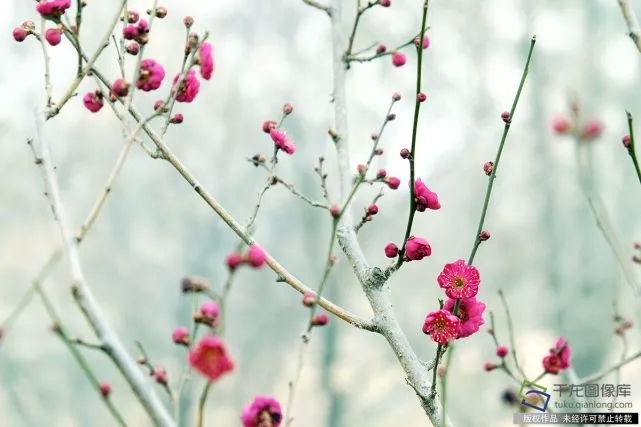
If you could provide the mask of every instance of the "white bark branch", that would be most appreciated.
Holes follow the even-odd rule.
[[[402,329],[394,313],[390,297],[390,289],[386,282],[389,276],[379,269],[370,267],[359,243],[353,225],[353,218],[350,211],[346,208],[338,232],[338,242],[352,265],[375,315],[375,323],[379,333],[385,337],[394,352],[407,376],[407,380],[415,390],[424,409],[434,427],[451,427],[451,421],[443,415],[438,393],[431,394],[432,377],[428,374],[430,370],[416,355]],[[344,51],[345,47],[341,16],[344,0],[334,0],[333,6],[329,14],[331,22],[334,82],[333,93],[335,120],[335,131],[338,136],[334,138],[337,152],[342,203],[346,202],[352,187],[352,177],[350,164],[348,140],[347,105],[345,82],[347,69],[344,60]],[[435,369],[432,361],[431,369]]]
[[[57,176],[51,158],[49,146],[44,131],[44,114],[36,113],[36,137],[30,144],[35,156],[36,162],[42,169],[46,187],[47,195],[49,199],[64,242],[64,246],[69,262],[72,284],[72,293],[77,303],[92,327],[106,353],[124,376],[138,399],[152,420],[156,427],[176,427],[175,423],[167,409],[154,390],[154,383],[144,375],[135,361],[129,354],[104,315],[100,306],[85,281],[76,240],[69,224],[61,196]]]
[[[628,30],[628,35],[632,40],[641,54],[641,28],[638,21],[635,13],[629,4],[627,0],[618,0],[619,5],[624,19],[626,23]]]

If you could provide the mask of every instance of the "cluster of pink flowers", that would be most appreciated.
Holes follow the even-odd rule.
[[[226,261],[227,267],[232,271],[244,264],[247,264],[254,268],[260,268],[266,263],[266,254],[257,244],[252,244],[244,254],[234,252],[227,256]]]
[[[133,40],[140,44],[147,44],[149,37],[148,38],[149,31],[149,25],[147,21],[143,19],[139,19],[139,13],[131,11],[128,14],[128,20],[129,24],[123,28],[123,38],[126,40]]]
[[[429,313],[426,317],[422,329],[424,333],[430,335],[431,339],[441,345],[445,345],[451,340],[468,337],[477,332],[484,323],[483,316],[486,305],[476,299],[479,290],[480,278],[478,270],[473,266],[467,264],[464,260],[460,259],[452,263],[446,264],[437,279],[439,286],[444,289],[449,299],[445,301],[442,309]]]
[[[399,51],[394,51],[391,56],[392,58],[392,64],[396,67],[401,67],[406,64],[407,58],[405,54]],[[414,41],[414,45],[418,47],[422,44],[422,49],[427,49],[430,45],[430,41],[427,35],[425,35],[421,44],[419,36]],[[380,44],[377,48],[377,54],[384,54],[387,50],[386,46]]]
[[[215,327],[220,314],[220,309],[214,301],[204,301],[194,316],[194,321],[212,328],[209,333],[201,338],[191,347],[190,332],[187,327],[177,327],[172,334],[172,341],[176,344],[188,348],[187,358],[189,365],[209,382],[214,382],[235,369],[235,364],[228,352],[224,341],[219,337],[215,335]],[[240,418],[244,427],[279,427],[283,418],[280,403],[274,397],[258,395],[251,402],[243,407]],[[167,371],[161,366],[151,367],[144,358],[138,362],[151,368],[150,374],[157,383],[167,385]],[[183,290],[198,292],[208,289],[201,279],[193,277],[183,279],[181,286]],[[319,325],[327,323],[327,314],[315,316],[315,320]],[[101,386],[101,393],[106,397],[110,391],[106,386],[104,392]],[[254,245],[254,251],[259,247]]]
[[[549,350],[549,354],[543,358],[542,363],[545,372],[556,375],[561,371],[570,368],[570,362],[571,350],[568,342],[563,337],[559,337],[556,342],[555,347]]]
[[[441,208],[437,194],[429,189],[419,177],[414,183],[414,193],[415,209],[420,212],[424,212],[426,209],[437,210]],[[432,251],[430,244],[426,239],[415,236],[410,236],[405,243],[404,252],[404,261],[417,261],[422,259],[431,255]],[[398,255],[400,251],[398,247],[395,243],[388,243],[384,249],[385,255],[389,258],[394,258]],[[398,188],[400,181],[398,178],[388,177],[383,177],[390,180],[387,185],[393,188]],[[394,187],[390,183],[392,179],[399,181],[394,183]]]
[[[578,136],[581,141],[592,141],[598,138],[603,133],[603,125],[598,119],[589,119],[582,125]],[[571,120],[565,117],[557,117],[552,122],[552,130],[558,135],[565,135],[570,134],[575,131],[577,125],[573,124]]]

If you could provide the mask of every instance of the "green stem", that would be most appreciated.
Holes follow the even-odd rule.
[[[512,120],[513,120],[517,105],[529,71],[529,68],[536,41],[536,36],[532,36],[526,61],[518,87],[507,119],[503,119],[505,123],[503,132],[493,165],[492,171],[489,177],[484,201],[471,252],[467,262],[468,266],[472,264],[481,242],[480,235],[483,229],[495,178]],[[460,305],[460,299],[456,299],[452,312],[458,317],[458,309]],[[437,351],[435,362],[436,367],[439,361],[439,352]],[[516,362],[516,355],[513,344],[511,344],[515,360]],[[446,370],[445,376],[448,374]]]
[[[0,323],[0,330],[2,334],[6,334],[21,313],[28,305],[37,291],[37,286],[44,281],[44,280],[49,274],[51,270],[61,258],[64,253],[61,251],[55,251],[46,264],[42,268],[35,281],[30,285],[21,298],[19,302],[5,320]]]
[[[447,415],[446,408],[447,384],[447,375],[446,375],[450,368],[455,347],[452,343],[450,349],[446,356],[444,371],[441,381],[442,412],[444,419]],[[438,366],[435,366],[434,369],[436,371],[438,370]]]
[[[499,165],[504,146],[515,112],[525,81],[529,71],[529,67],[534,48],[537,39],[534,35],[531,40],[530,46],[526,62],[518,88],[517,92],[513,101],[509,117],[505,124],[504,129],[499,146],[488,182],[486,193],[482,210],[474,241],[473,248],[468,260],[468,264],[472,264],[476,254],[480,242],[479,237],[482,231],[488,208],[494,182]]]
[[[417,65],[416,94],[413,123],[410,154],[409,158],[410,170],[410,179],[409,183],[410,191],[410,198],[408,220],[402,246],[398,256],[399,257],[396,265],[396,269],[400,268],[404,261],[405,246],[407,241],[410,236],[414,218],[416,212],[415,189],[414,190],[415,174],[416,142],[418,130],[418,122],[421,103],[418,99],[418,95],[421,91],[423,48],[423,42],[428,9],[429,9],[429,0],[425,0],[423,7],[421,29],[419,42],[416,47],[418,56]]]
[[[636,155],[635,146],[634,134],[633,127],[633,118],[630,112],[626,111],[629,131],[630,143],[627,149],[628,153],[630,156],[632,161],[638,178],[641,184],[641,171],[638,160]]]
[[[199,402],[199,407],[197,423],[197,427],[203,427],[204,419],[204,408],[207,397],[208,394],[212,384],[212,382],[208,381],[203,389]]]

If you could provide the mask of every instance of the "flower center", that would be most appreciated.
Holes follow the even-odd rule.
[[[258,419],[258,423],[257,427],[272,427],[274,426],[271,413],[267,410],[264,410],[260,412]]]
[[[453,286],[457,288],[461,288],[465,286],[465,282],[463,278],[461,277],[456,277],[453,283]]]
[[[460,320],[461,319],[463,321],[467,320],[467,315],[466,310],[462,307],[460,305],[457,311],[457,314]]]

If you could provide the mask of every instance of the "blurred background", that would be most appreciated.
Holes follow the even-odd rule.
[[[604,126],[601,136],[588,146],[593,160],[589,172],[630,260],[634,241],[641,241],[640,188],[620,139],[627,131],[625,108],[641,118],[641,56],[629,38],[616,0],[521,1],[433,2],[428,15],[430,46],[424,53],[424,89],[429,99],[422,105],[417,146],[417,173],[439,196],[443,209],[417,215],[413,232],[431,241],[432,257],[405,265],[390,281],[395,309],[406,334],[422,359],[432,358],[436,347],[420,330],[425,316],[443,296],[435,281],[444,264],[469,255],[488,182],[481,165],[494,157],[503,128],[500,114],[511,106],[532,34],[538,36],[533,62],[502,158],[485,227],[493,236],[481,246],[475,262],[483,277],[479,298],[487,303],[486,324],[479,333],[457,343],[449,375],[448,412],[456,426],[510,425],[515,410],[501,403],[501,393],[516,384],[501,372],[485,373],[482,364],[495,361],[495,347],[487,331],[490,311],[494,313],[499,341],[509,346],[506,319],[497,291],[503,289],[512,313],[518,354],[530,379],[541,373],[541,361],[559,335],[568,338],[577,375],[584,377],[619,361],[624,346],[614,332],[613,307],[636,324],[641,309],[596,224],[578,181],[575,141],[552,134],[551,120],[569,115],[568,97],[580,99],[584,119],[597,118]],[[332,201],[338,201],[335,155],[326,130],[333,125],[330,29],[326,16],[296,0],[262,2],[221,0],[212,3],[166,2],[168,18],[156,21],[146,55],[161,61],[168,73],[160,93],[136,94],[137,107],[148,114],[154,101],[168,93],[167,81],[179,70],[184,39],[183,16],[194,16],[196,32],[210,31],[216,65],[213,79],[203,83],[195,103],[178,105],[186,120],[168,131],[166,141],[200,181],[240,222],[247,222],[267,174],[245,160],[258,152],[269,156],[272,144],[260,127],[265,119],[278,119],[284,102],[295,106],[284,127],[298,144],[296,155],[280,159],[279,176],[316,201],[323,198],[314,169],[319,156],[326,156]],[[151,159],[136,145],[101,214],[80,248],[87,280],[133,357],[139,355],[134,341],[142,340],[152,362],[166,366],[173,386],[185,361],[185,352],[170,341],[173,328],[190,323],[191,299],[180,294],[180,279],[186,275],[202,275],[218,290],[228,275],[223,259],[237,244],[237,238],[166,162]],[[43,56],[34,38],[18,45],[9,32],[26,19],[37,19],[33,3],[13,0],[0,15],[2,67],[0,71],[0,168],[4,180],[0,188],[0,321],[8,317],[61,239],[43,192],[42,177],[24,140],[33,135],[33,107],[43,103]],[[295,401],[294,424],[302,427],[421,426],[430,425],[393,354],[382,337],[354,329],[332,317],[327,327],[313,331]],[[218,382],[208,397],[206,426],[237,426],[242,405],[258,394],[274,395],[284,404],[296,368],[300,336],[309,315],[296,292],[276,280],[272,271],[243,269],[236,277],[229,300],[227,343],[238,369]],[[0,341],[0,426],[111,426],[115,423],[61,341],[50,331],[51,321],[38,298],[33,300]],[[407,217],[407,166],[397,153],[410,144],[417,54],[409,48],[407,65],[396,69],[389,57],[352,67],[348,74],[349,134],[352,167],[365,161],[394,91],[403,95],[380,143],[386,153],[374,163],[403,181],[398,191],[385,190],[377,217],[358,234],[372,266],[385,266],[384,244],[401,241]],[[75,229],[83,222],[108,175],[122,146],[121,126],[107,106],[97,114],[88,113],[78,96],[47,126],[64,198]],[[318,286],[329,239],[330,218],[277,185],[265,195],[254,235],[258,242],[307,285]],[[355,46],[357,50],[379,41],[391,48],[409,40],[420,28],[421,0],[394,0],[389,8],[375,7],[363,17]],[[44,285],[72,336],[92,342],[95,338],[71,298],[67,262],[61,262]],[[112,385],[112,398],[132,426],[152,425],[120,375],[101,353],[82,349],[100,378]],[[326,295],[362,317],[372,313],[346,260],[341,254]],[[83,37],[89,52],[97,46],[115,10],[116,2],[90,2],[85,12]],[[50,50],[54,99],[59,98],[74,77],[76,56],[66,42]],[[630,384],[636,412],[641,409],[641,360],[622,369],[620,382]],[[192,375],[180,417],[191,426],[203,379]],[[97,64],[112,79],[118,75],[115,52],[110,46]],[[365,186],[352,207],[357,219],[379,190]],[[628,355],[640,348],[637,325],[627,333]],[[356,2],[345,0],[345,32],[352,26]],[[152,2],[130,1],[130,7],[143,13]],[[544,386],[567,381],[555,377],[540,381]],[[87,79],[79,94],[96,89]]]

